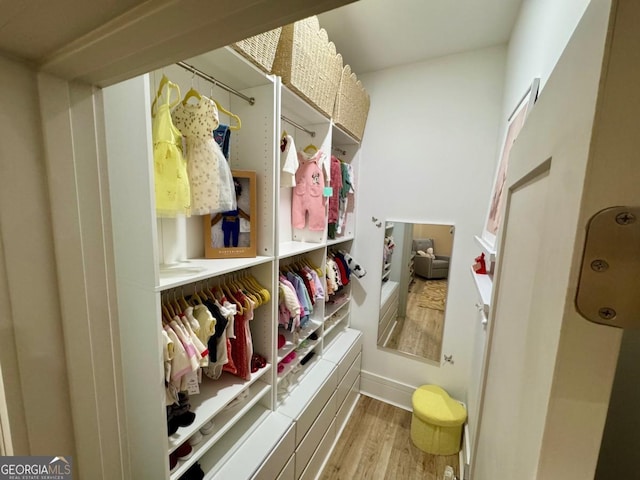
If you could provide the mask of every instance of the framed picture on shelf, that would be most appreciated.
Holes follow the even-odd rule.
[[[507,173],[510,153],[513,145],[524,124],[524,123],[534,104],[537,99],[540,79],[536,77],[532,82],[528,90],[524,94],[507,120],[507,125],[496,175],[489,207],[483,238],[494,249],[496,245],[496,238],[501,224],[503,207],[503,203],[506,196],[504,190],[506,183]]]
[[[234,184],[237,202],[237,206],[235,210],[203,216],[204,230],[205,257],[210,259],[225,258],[249,258],[256,257],[257,245],[257,212],[256,175],[255,171],[232,170]]]

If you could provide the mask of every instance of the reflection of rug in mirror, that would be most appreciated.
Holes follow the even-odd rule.
[[[424,308],[429,308],[443,311],[445,310],[445,306],[447,291],[447,279],[441,279],[439,280],[429,280],[425,281],[424,286],[420,294],[418,306]]]

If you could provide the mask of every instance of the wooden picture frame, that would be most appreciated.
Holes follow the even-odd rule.
[[[205,257],[210,259],[233,258],[249,258],[256,257],[257,245],[257,214],[256,171],[231,170],[236,188],[237,209],[233,211],[203,216],[203,221],[205,253]]]

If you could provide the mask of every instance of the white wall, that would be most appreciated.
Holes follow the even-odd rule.
[[[534,77],[541,78],[540,89],[543,89],[561,54],[584,12],[591,0],[524,0],[508,46],[503,109],[503,116],[505,121],[529,86]]]
[[[495,162],[499,120],[503,91],[505,47],[494,47],[408,65],[364,75],[362,80],[371,96],[371,106],[362,148],[363,163],[358,181],[359,211],[354,253],[371,273],[353,286],[354,304],[353,326],[364,331],[363,389],[400,404],[410,405],[411,387],[430,382],[440,384],[456,397],[464,400],[468,376],[471,341],[469,333],[474,331],[476,314],[474,303],[476,291],[468,268],[478,252],[472,237],[482,229]],[[377,228],[371,220],[372,216],[377,218],[411,222],[453,224],[456,228],[453,259],[450,279],[451,285],[444,337],[443,354],[453,355],[454,363],[441,365],[407,358],[376,348],[376,333],[380,296],[381,252],[385,228]]]

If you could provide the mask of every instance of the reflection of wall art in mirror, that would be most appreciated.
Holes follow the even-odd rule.
[[[454,225],[421,224],[407,223],[394,221],[386,223],[383,250],[383,266],[380,313],[378,331],[378,345],[405,354],[439,362],[441,357],[449,274],[452,254]],[[389,251],[389,243],[393,244],[393,256]]]
[[[256,232],[257,228],[256,187],[256,174],[252,171],[232,170],[236,190],[237,206],[236,210],[210,215],[203,216],[204,230],[205,254],[206,258],[248,258],[256,256]]]

